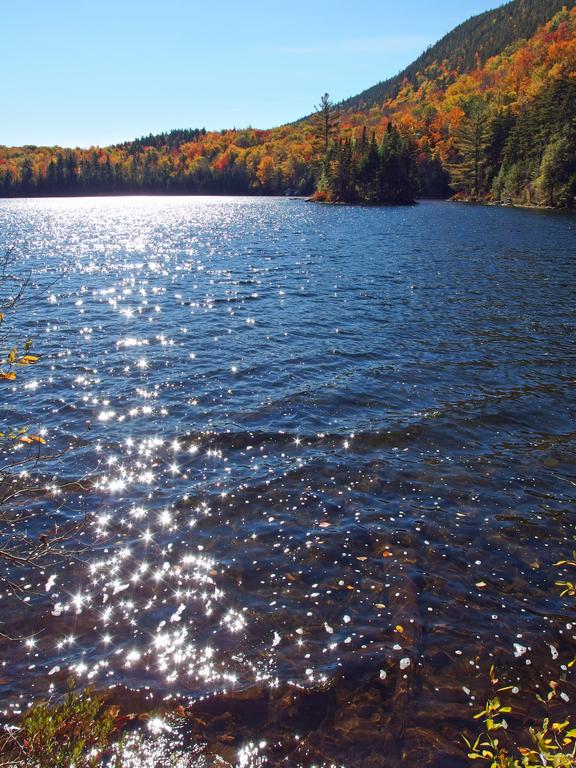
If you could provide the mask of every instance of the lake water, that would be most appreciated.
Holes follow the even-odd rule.
[[[46,459],[30,469],[27,531],[36,536],[89,514],[77,543],[84,548],[73,564],[53,563],[38,573],[11,571],[30,596],[17,604],[3,587],[2,631],[24,640],[2,643],[2,701],[7,714],[49,688],[61,692],[68,674],[105,689],[133,711],[196,701],[179,736],[237,765],[463,766],[460,735],[487,696],[489,667],[494,664],[507,684],[516,685],[519,711],[533,710],[533,693],[558,680],[571,709],[576,693],[567,664],[575,656],[574,603],[553,584],[568,573],[553,564],[571,554],[575,532],[576,450],[576,217],[558,214],[427,202],[408,208],[329,207],[282,199],[113,198],[0,201],[0,245],[15,245],[19,264],[33,274],[27,303],[5,321],[20,339],[29,333],[42,360],[3,385],[3,422],[46,428]]]

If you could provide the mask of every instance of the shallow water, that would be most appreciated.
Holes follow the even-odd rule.
[[[3,389],[3,419],[46,427],[50,453],[70,449],[30,473],[44,491],[28,499],[36,534],[88,512],[91,516],[79,540],[87,548],[74,565],[54,564],[38,575],[11,574],[30,583],[30,600],[23,606],[3,597],[2,630],[27,640],[3,645],[3,705],[11,712],[50,685],[60,691],[69,673],[98,687],[125,686],[155,700],[192,701],[227,691],[213,706],[228,711],[236,692],[249,691],[227,749],[239,750],[250,737],[276,744],[275,752],[249,758],[264,765],[289,754],[290,765],[330,763],[350,765],[414,764],[463,765],[453,740],[484,699],[488,669],[493,663],[522,689],[570,677],[564,666],[575,656],[573,602],[558,597],[556,561],[571,553],[575,520],[575,441],[576,218],[559,214],[434,203],[386,209],[317,206],[294,200],[203,198],[114,198],[0,201],[0,244],[12,244],[38,287],[29,289],[29,303],[10,320],[16,333],[31,334],[43,360]],[[294,690],[305,699],[290,714],[285,699]],[[301,752],[282,753],[297,734]],[[514,642],[528,650],[516,658]],[[570,679],[562,689],[574,700]]]

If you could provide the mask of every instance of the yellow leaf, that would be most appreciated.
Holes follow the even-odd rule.
[[[40,359],[39,356],[33,355],[25,355],[17,361],[17,365],[23,366],[32,364],[36,363]]]
[[[4,373],[0,373],[0,380],[9,380],[11,381],[16,379],[16,373],[12,371],[11,371]]]
[[[26,444],[38,443],[42,444],[46,444],[46,440],[39,436],[32,435],[28,436],[29,435],[24,435],[19,438],[20,441]]]

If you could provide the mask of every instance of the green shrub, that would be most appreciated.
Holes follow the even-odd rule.
[[[70,680],[68,692],[60,705],[55,705],[47,701],[38,701],[23,716],[20,729],[14,739],[17,744],[18,756],[13,764],[19,768],[97,768],[104,753],[110,745],[111,736],[115,731],[118,718],[118,711],[116,707],[105,707],[102,697],[96,694],[89,688],[77,694],[73,690],[74,683]]]

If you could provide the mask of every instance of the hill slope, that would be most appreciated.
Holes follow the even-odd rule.
[[[564,7],[575,5],[567,0],[513,0],[503,6],[468,19],[446,35],[396,76],[371,87],[361,93],[342,102],[341,108],[359,111],[395,97],[405,81],[415,85],[419,73],[436,63],[444,63],[448,69],[461,73],[469,72],[501,52],[514,42],[532,37],[537,30]]]

